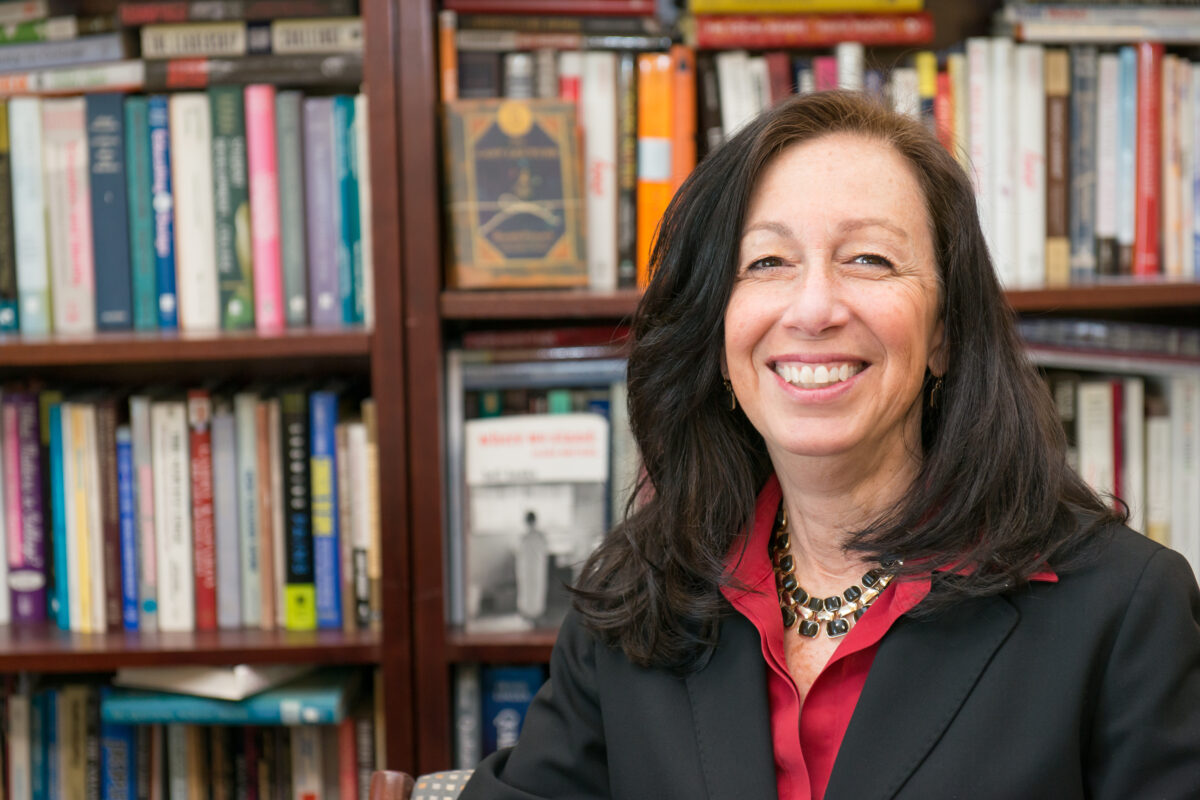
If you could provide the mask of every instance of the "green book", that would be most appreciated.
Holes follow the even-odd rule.
[[[280,212],[280,242],[284,293],[285,319],[288,327],[303,327],[309,325],[305,209],[305,185],[303,167],[303,142],[302,95],[299,91],[281,91],[276,94],[276,129],[278,188]]]
[[[238,86],[221,86],[208,89],[212,119],[212,144],[217,267],[222,328],[226,330],[245,330],[254,328],[254,309],[249,198],[243,89]]]
[[[150,137],[148,125],[148,99],[143,96],[131,96],[126,98],[124,106],[126,133],[126,174],[129,211],[130,247],[133,289],[133,321],[135,330],[155,330],[158,326],[158,302],[154,242],[154,213],[152,203],[152,186],[150,172]]]

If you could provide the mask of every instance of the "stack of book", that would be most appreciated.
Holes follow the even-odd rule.
[[[454,768],[459,769],[473,769],[482,758],[501,748],[516,746],[529,705],[546,678],[546,669],[540,665],[496,665],[458,664],[454,671]]]
[[[117,18],[125,26],[222,10],[241,13],[244,19],[212,23],[189,21],[144,25],[108,35],[126,48],[139,32],[143,58],[69,68],[86,78],[73,85],[46,82],[54,70],[0,74],[0,95],[20,94],[0,103],[0,231],[0,322],[0,331],[34,335],[120,330],[255,330],[267,334],[304,326],[331,328],[372,323],[370,172],[367,160],[365,95],[308,96],[287,86],[356,89],[361,77],[361,22],[357,17],[257,20],[276,3],[122,3]],[[12,47],[47,48],[63,43],[0,46],[0,70],[24,68],[35,55],[6,57]],[[353,10],[347,0],[330,4],[288,4],[288,12]],[[178,88],[174,94],[126,95],[116,90]],[[55,98],[45,94],[84,90],[104,92]],[[326,59],[350,59],[347,69],[330,69]]]
[[[51,617],[61,629],[79,632],[231,629],[358,630],[377,628],[380,620],[378,488],[374,404],[336,386],[313,390],[304,386],[246,387],[235,390],[197,388],[182,394],[157,388],[128,396],[115,391],[73,392],[6,385],[0,399],[0,538],[9,556],[0,563],[6,589],[0,596],[0,623],[33,624]]]

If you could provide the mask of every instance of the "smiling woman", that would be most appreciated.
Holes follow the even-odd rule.
[[[790,99],[751,123],[701,163],[670,204],[652,255],[655,275],[636,314],[629,368],[629,413],[646,472],[638,498],[586,567],[551,660],[551,678],[530,708],[518,747],[484,761],[462,798],[941,798],[1194,798],[1200,775],[1200,591],[1183,557],[1140,537],[1067,466],[1062,432],[1043,384],[1024,356],[987,253],[968,177],[924,126],[853,92],[831,92]]]

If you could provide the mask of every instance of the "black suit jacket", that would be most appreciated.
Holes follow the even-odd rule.
[[[1009,595],[967,600],[931,619],[901,618],[883,639],[837,757],[825,800],[947,800],[1012,800],[1090,798],[1101,800],[1195,800],[1200,797],[1200,597],[1193,572],[1182,557],[1122,527],[1101,535],[1095,557],[1054,584],[1037,583]],[[573,615],[565,621],[552,657],[551,677],[530,708],[518,746],[485,759],[461,797],[465,800],[529,800],[533,798],[774,799],[776,788],[764,659],[757,630],[734,611],[722,623],[719,645],[703,668],[685,677],[632,665],[620,652],[598,644]]]

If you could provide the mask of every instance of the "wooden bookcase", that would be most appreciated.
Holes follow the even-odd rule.
[[[403,307],[409,449],[408,486],[411,545],[416,767],[422,772],[449,767],[452,755],[451,667],[458,662],[525,663],[548,661],[554,633],[469,635],[445,624],[444,483],[442,364],[444,341],[454,332],[474,328],[618,322],[632,314],[639,296],[636,292],[593,293],[585,291],[444,291],[438,230],[439,156],[436,45],[436,0],[414,0],[402,3],[400,46],[405,66],[400,98],[402,178],[401,203],[405,227],[422,235],[404,237]],[[1016,311],[1023,313],[1089,316],[1196,325],[1200,318],[1200,284],[1133,283],[1012,292],[1008,297]],[[934,50],[989,31],[992,15],[1002,2],[960,3],[953,0],[927,0],[925,7],[935,15],[937,27]]]
[[[402,48],[427,49],[427,43],[401,42],[401,19],[417,4],[400,0],[359,0],[365,28],[364,88],[369,102],[368,132],[372,176],[376,329],[290,331],[274,337],[249,334],[115,334],[37,339],[0,337],[0,382],[33,376],[100,382],[144,383],[218,378],[290,378],[339,374],[366,378],[377,403],[384,615],[381,632],[296,632],[247,630],[183,633],[81,635],[62,632],[52,626],[0,628],[0,673],[107,672],[123,666],[259,663],[357,664],[381,669],[387,767],[412,771],[415,767],[408,499],[405,377],[404,310],[401,300],[401,259],[412,255],[404,249],[404,231],[411,228],[405,214],[428,203],[431,195],[406,186],[409,204],[402,203],[400,101],[406,87],[421,86],[430,79],[427,71],[411,74]],[[116,4],[110,1],[80,3],[83,8],[108,11]],[[415,230],[436,230],[422,219]],[[429,63],[422,53],[415,63]]]

